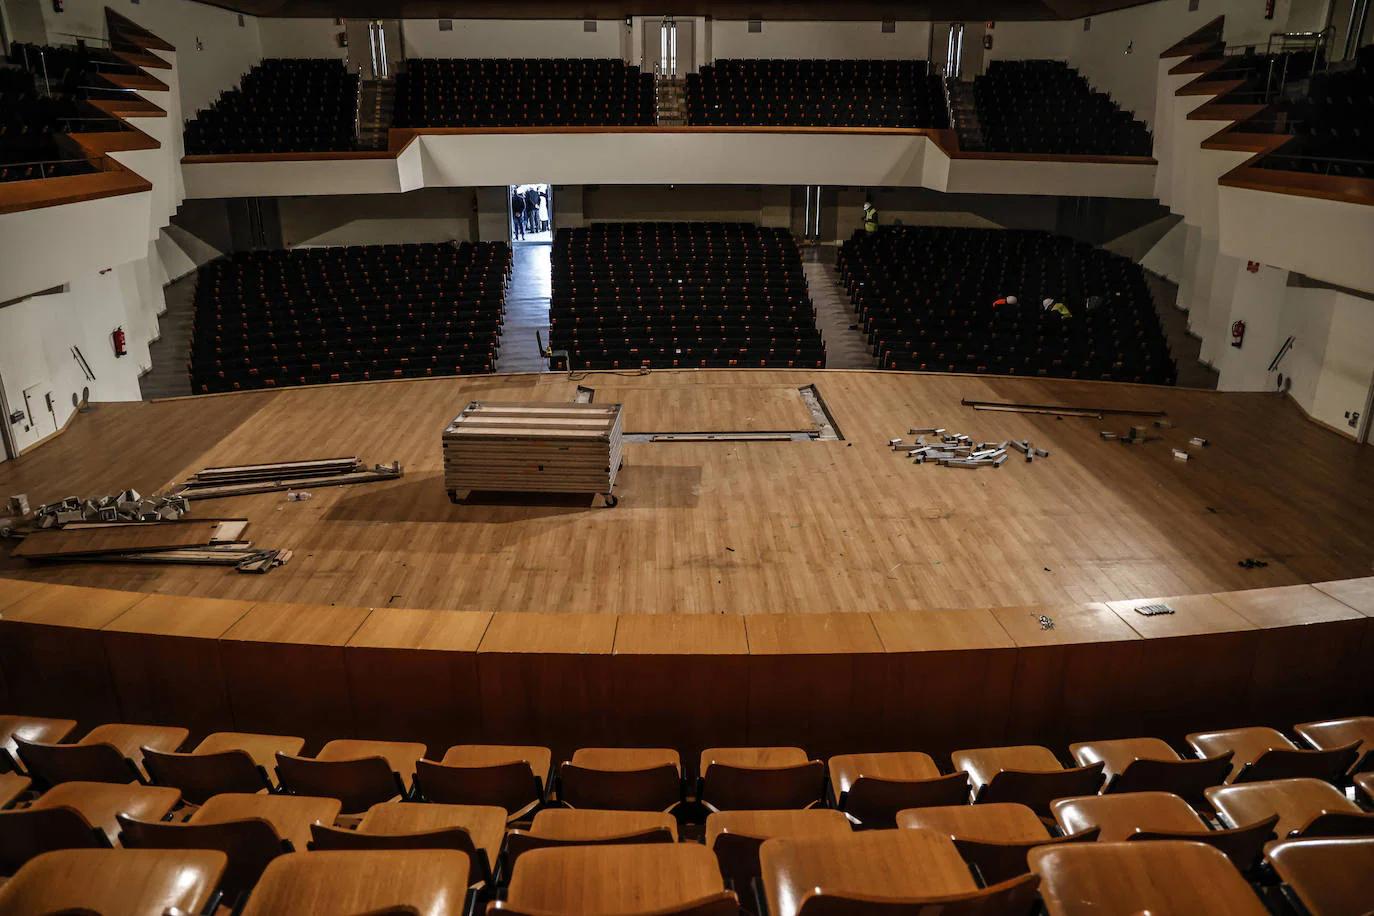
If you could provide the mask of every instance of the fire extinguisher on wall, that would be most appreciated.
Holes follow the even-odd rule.
[[[127,339],[122,327],[117,327],[112,334],[112,342],[116,358],[127,355]]]
[[[1245,330],[1245,323],[1242,319],[1234,322],[1231,328],[1231,345],[1236,348],[1242,347]]]

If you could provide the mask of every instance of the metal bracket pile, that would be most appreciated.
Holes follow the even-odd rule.
[[[76,522],[128,522],[177,521],[190,512],[190,500],[179,496],[159,496],[145,498],[136,490],[128,489],[116,494],[82,499],[72,495],[58,502],[39,506],[35,512],[34,524],[42,530]]]
[[[916,437],[913,442],[906,442],[901,438],[890,439],[888,445],[895,451],[902,451],[917,464],[934,463],[939,466],[977,469],[983,467],[999,468],[1007,460],[1009,447],[1024,454],[1028,463],[1038,457],[1045,458],[1049,456],[1048,450],[1034,447],[1028,440],[976,441],[964,433],[951,433],[941,427],[917,427],[910,429],[908,434]],[[927,442],[931,436],[939,441]]]

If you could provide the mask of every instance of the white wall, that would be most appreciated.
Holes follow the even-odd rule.
[[[22,450],[64,425],[73,412],[71,397],[89,386],[92,401],[139,400],[138,376],[149,364],[147,343],[157,324],[149,317],[157,303],[140,301],[140,274],[152,269],[146,261],[101,272],[92,272],[72,278],[63,293],[33,297],[0,309],[0,375],[11,410],[24,409],[22,391],[35,385],[39,388],[31,402],[34,418],[10,427],[17,447]],[[121,326],[128,336],[128,356],[115,358],[110,334]],[[79,347],[97,378],[92,381],[85,378],[70,348]],[[52,393],[52,414],[43,405],[42,393]]]
[[[352,245],[460,241],[473,238],[474,196],[469,188],[427,189],[394,195],[349,195],[283,198],[278,201],[283,243],[289,247],[308,245]]]
[[[598,20],[596,33],[583,32],[583,20],[535,20],[453,19],[453,31],[439,32],[439,19],[406,19],[403,24],[403,49],[406,57],[435,58],[620,58],[622,53],[620,32],[624,28],[622,20]]]
[[[305,18],[260,18],[258,25],[263,58],[297,58],[344,59],[347,50],[339,46],[337,36],[345,29],[333,19]]]
[[[96,36],[106,35],[104,9],[108,5],[177,48],[177,60],[183,118],[190,119],[198,109],[210,105],[222,90],[231,88],[262,57],[257,20],[251,16],[243,16],[244,25],[240,27],[238,14],[189,0],[143,0],[136,6],[121,0],[65,0],[63,13],[54,12],[51,3],[42,4],[50,42],[71,42],[58,33],[75,33]],[[196,39],[201,40],[202,48],[197,50]]]
[[[993,60],[1042,59],[1069,60],[1074,54],[1082,27],[1082,20],[1066,22],[1058,21],[1037,21],[1019,22],[998,20],[991,31],[994,47],[983,51],[983,60],[987,62]],[[971,23],[967,27],[965,42],[979,41],[984,28]]]
[[[715,19],[711,25],[711,50],[714,58],[843,58],[866,59],[926,59],[929,51],[930,22],[898,21],[894,33],[883,34],[879,21],[837,22],[763,20],[760,33],[748,33],[748,21]]]

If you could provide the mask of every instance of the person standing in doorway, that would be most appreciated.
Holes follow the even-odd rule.
[[[863,221],[865,231],[870,233],[875,232],[878,226],[878,212],[871,199],[867,199],[863,206]]]
[[[549,230],[549,215],[547,201],[547,194],[541,190],[538,193],[538,200],[536,212],[539,227],[539,231],[544,232]]]
[[[525,235],[525,198],[517,192],[512,194],[511,203],[512,220],[514,236],[517,240],[523,240]]]
[[[527,229],[531,231],[538,231],[537,214],[538,191],[535,187],[531,186],[524,192],[526,207],[526,213]]]

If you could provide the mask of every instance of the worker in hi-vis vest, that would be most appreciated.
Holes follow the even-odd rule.
[[[867,232],[875,232],[878,225],[878,212],[870,198],[863,204],[863,217],[864,227]]]

